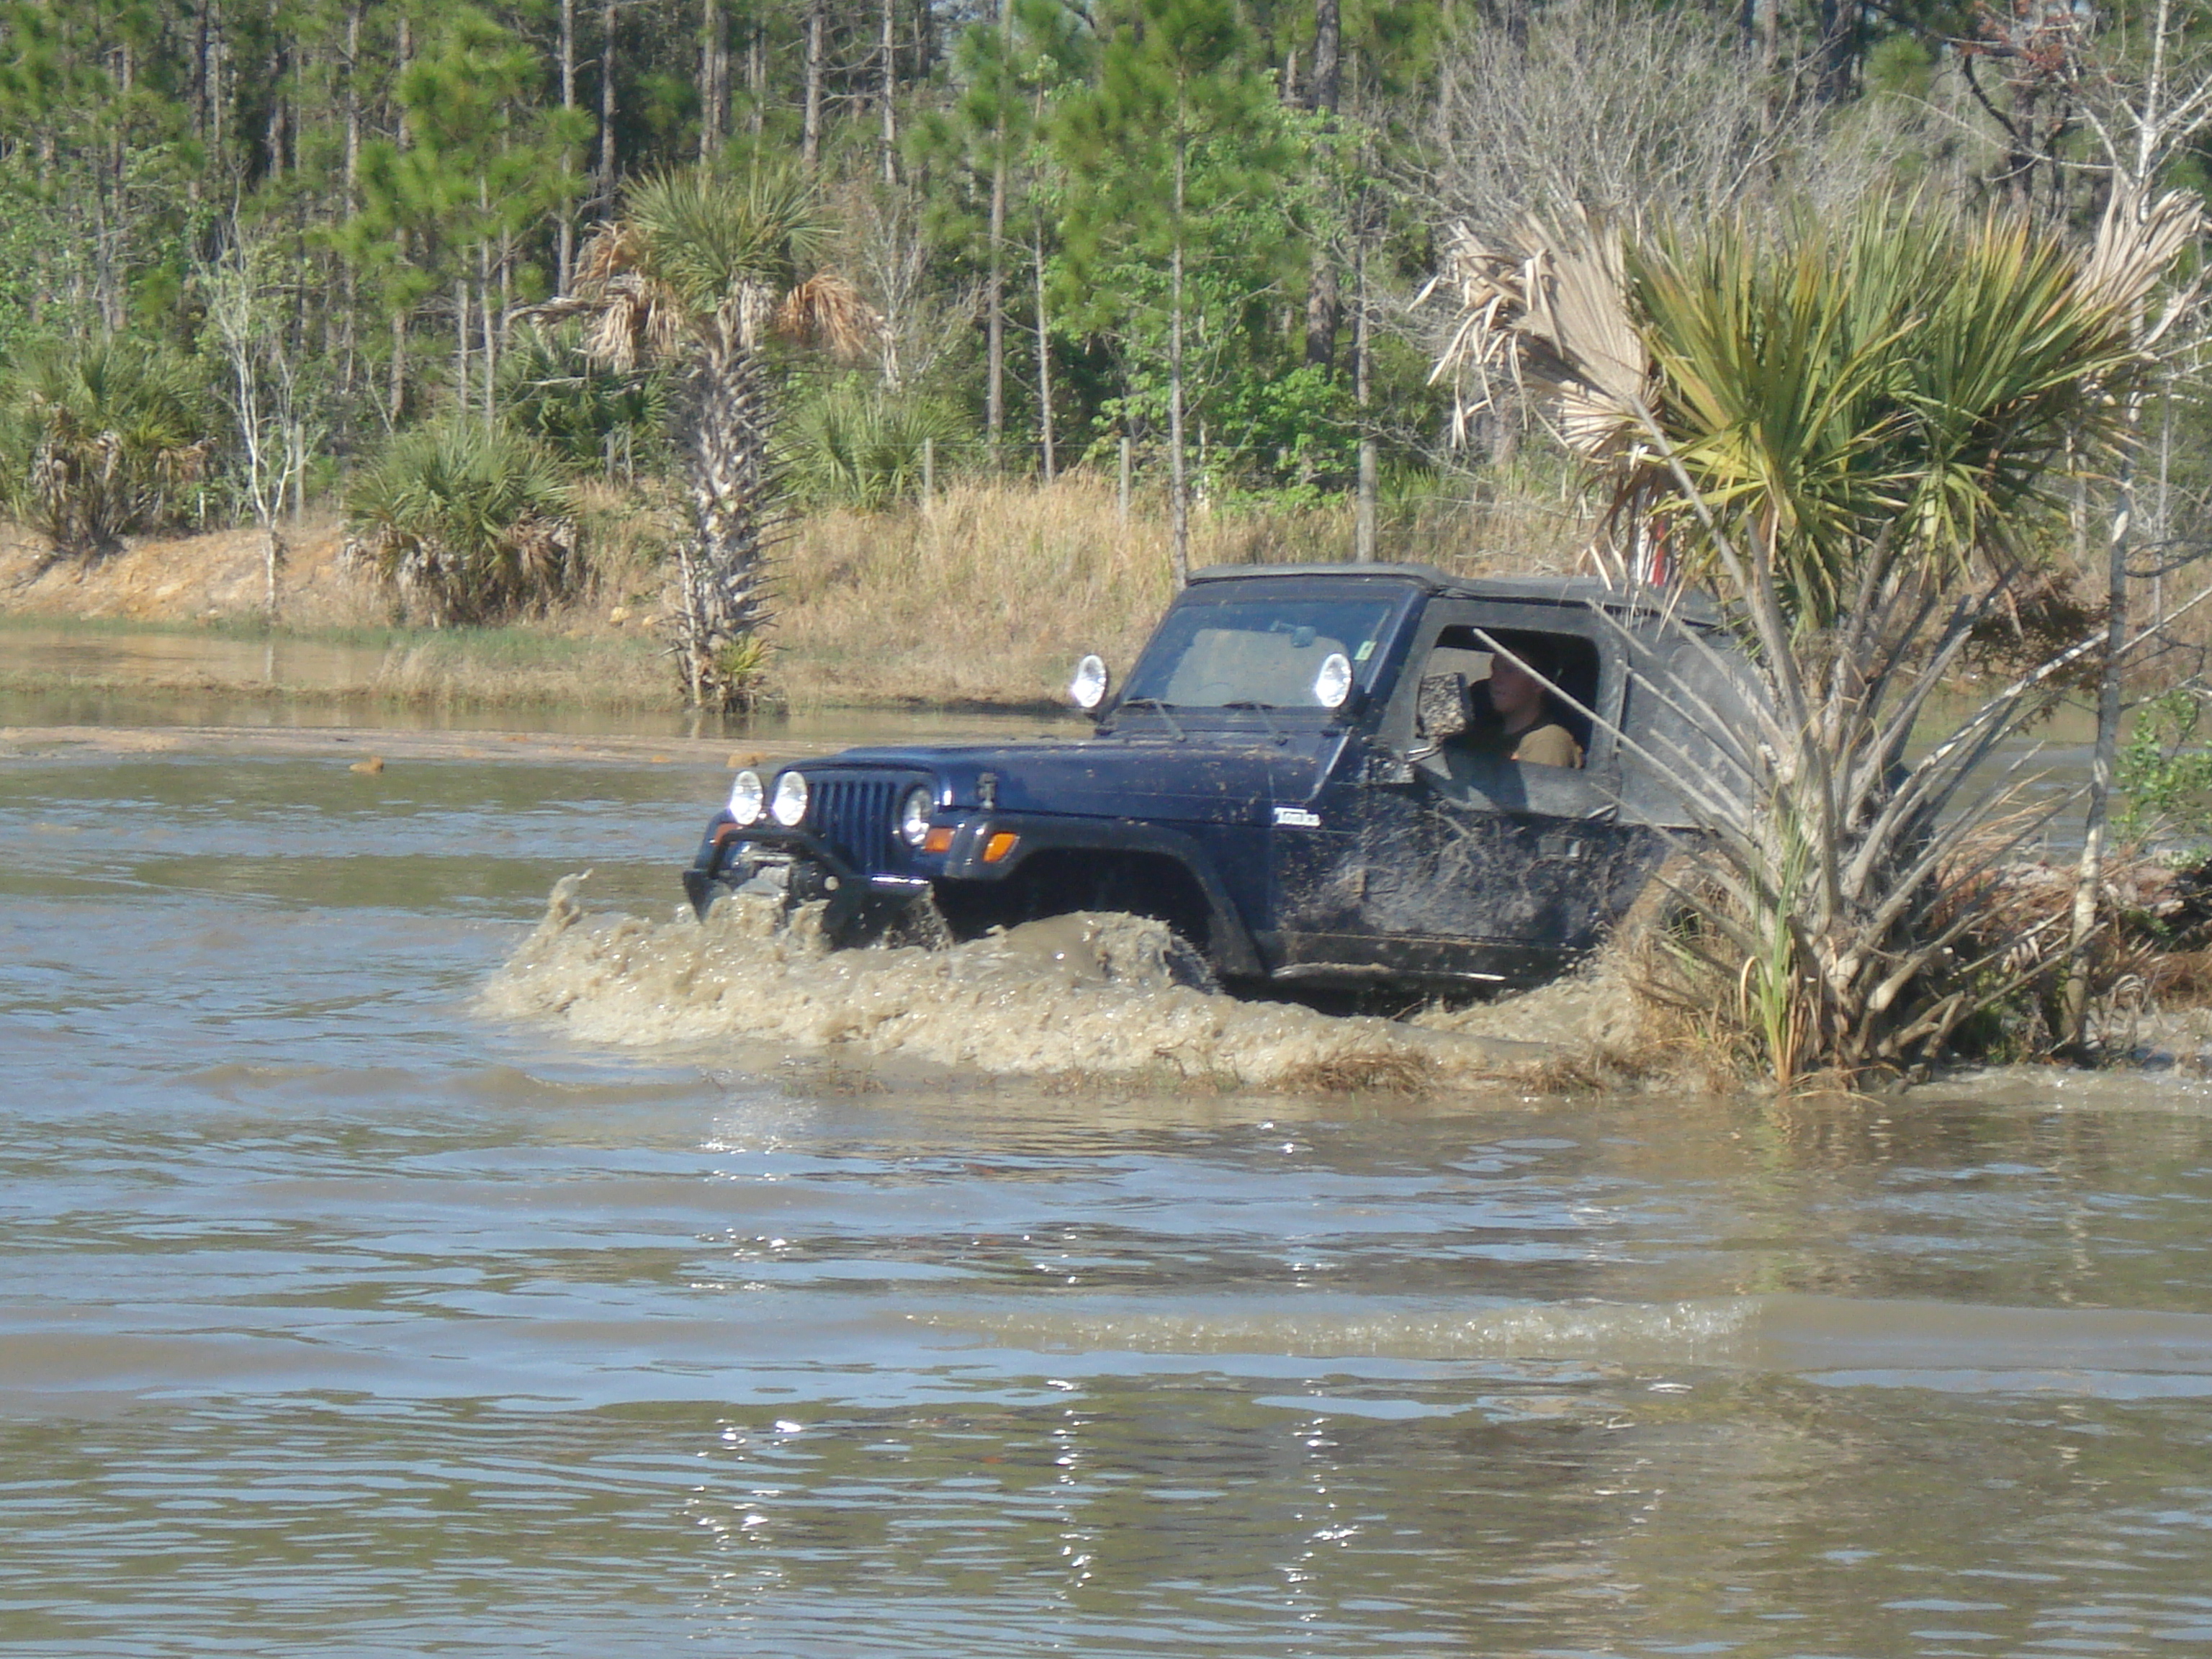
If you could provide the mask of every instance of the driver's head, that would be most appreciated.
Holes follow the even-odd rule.
[[[1545,641],[1500,639],[1502,648],[1492,655],[1487,692],[1492,708],[1510,725],[1517,716],[1529,715],[1543,707],[1547,693],[1545,680],[1556,678],[1556,654]]]

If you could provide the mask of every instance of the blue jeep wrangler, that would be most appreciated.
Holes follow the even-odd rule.
[[[1723,771],[1710,729],[1742,694],[1731,647],[1694,601],[1566,579],[1468,580],[1418,565],[1219,566],[1193,575],[1115,696],[1098,659],[1085,659],[1071,695],[1096,720],[1091,737],[981,747],[867,748],[738,776],[684,881],[700,915],[732,891],[772,896],[791,911],[812,902],[832,943],[962,938],[1079,909],[1131,912],[1164,921],[1198,948],[1231,989],[1383,990],[1414,994],[1531,985],[1555,975],[1601,941],[1693,823],[1681,776]],[[1547,719],[1572,732],[1578,767],[1517,761],[1495,730],[1483,684],[1500,651],[1550,683]]]

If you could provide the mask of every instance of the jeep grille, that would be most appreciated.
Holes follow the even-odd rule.
[[[809,778],[816,834],[858,870],[867,872],[884,869],[893,858],[894,817],[901,793],[919,780],[836,777],[817,774]]]

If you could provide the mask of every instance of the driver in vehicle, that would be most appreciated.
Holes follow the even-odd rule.
[[[1530,667],[1548,677],[1555,675],[1556,665],[1540,659],[1542,653],[1530,647],[1528,665],[1502,652],[1493,656],[1486,685],[1489,703],[1497,721],[1482,723],[1470,733],[1470,746],[1477,751],[1522,763],[1572,769],[1583,765],[1583,749],[1553,709],[1551,695]]]

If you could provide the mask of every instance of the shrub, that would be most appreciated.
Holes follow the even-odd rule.
[[[947,466],[952,448],[966,434],[955,412],[927,398],[885,394],[847,379],[831,383],[797,414],[791,425],[786,464],[799,495],[813,502],[848,506],[866,512],[881,511],[900,500],[918,496],[924,483],[926,446],[933,442],[939,466]]]
[[[574,488],[544,446],[509,429],[459,416],[398,435],[348,492],[349,557],[372,570],[406,603],[419,604],[434,626],[483,623],[548,606],[575,591],[582,578]]]
[[[562,459],[580,468],[615,471],[656,469],[665,459],[668,403],[667,375],[656,367],[626,374],[589,359],[578,349],[572,327],[549,333],[532,329],[522,335],[499,361],[500,407],[515,429],[534,437]]]
[[[121,338],[98,338],[33,350],[0,386],[0,478],[9,507],[30,527],[50,540],[57,555],[88,560],[113,551],[128,532],[161,528],[176,520],[192,486],[204,476],[215,447],[204,386],[190,365],[166,351]]]

